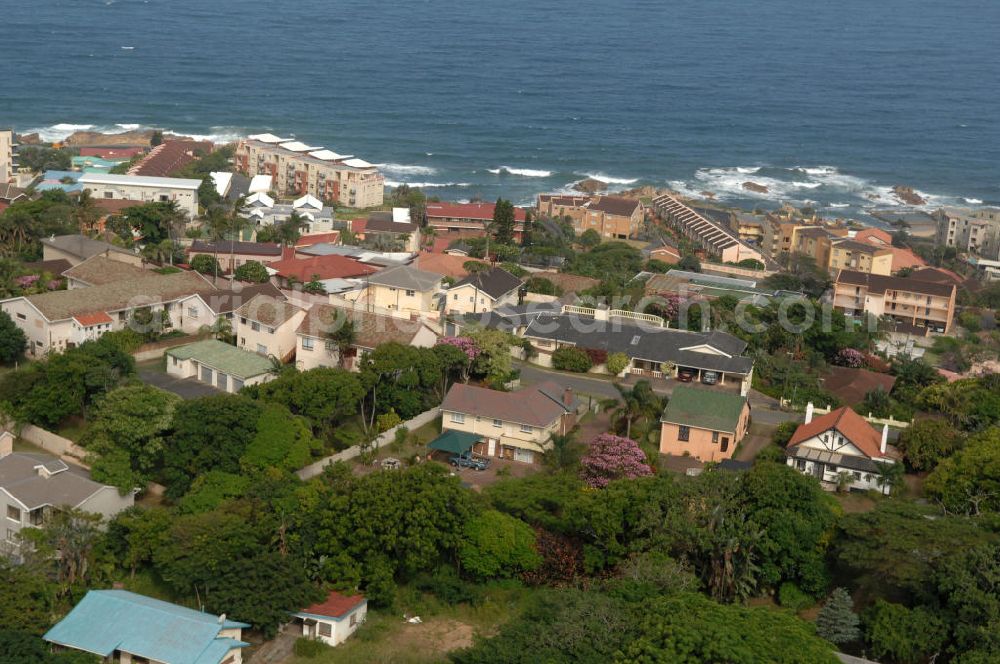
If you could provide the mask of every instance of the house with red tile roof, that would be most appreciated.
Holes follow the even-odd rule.
[[[435,229],[439,236],[448,237],[452,239],[460,237],[481,236],[485,234],[486,225],[492,221],[495,210],[495,203],[470,203],[430,202],[426,205],[427,226]],[[514,240],[520,244],[526,221],[526,209],[515,207]]]
[[[901,456],[895,448],[888,445],[888,426],[884,425],[880,434],[861,416],[846,406],[815,418],[813,403],[808,403],[804,423],[796,429],[786,447],[787,464],[803,473],[814,477],[829,486],[837,486],[842,476],[846,477],[850,488],[863,491],[876,490],[888,496],[891,487],[881,481],[884,464],[901,463]]]
[[[307,283],[315,279],[319,281],[361,277],[376,273],[378,269],[349,257],[335,254],[316,256],[286,258],[266,265],[286,287],[292,282],[297,283]]]
[[[891,262],[891,271],[895,273],[907,268],[911,269],[925,266],[926,262],[909,249],[900,247],[893,247],[892,242],[892,236],[884,230],[873,228],[867,228],[857,232],[853,239],[856,241],[889,251],[892,257]]]
[[[365,619],[367,612],[367,599],[362,595],[345,595],[332,590],[325,600],[305,608],[293,614],[302,627],[302,637],[312,639],[317,639],[331,646],[336,646],[345,641]]]

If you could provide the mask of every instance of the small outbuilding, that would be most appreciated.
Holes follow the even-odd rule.
[[[336,646],[345,641],[365,619],[367,612],[367,599],[362,595],[345,595],[332,590],[322,603],[315,604],[293,614],[297,621],[302,624],[302,637],[317,639],[331,646]]]
[[[266,382],[273,377],[273,365],[269,359],[258,354],[243,350],[214,339],[209,339],[166,350],[167,374],[182,378],[194,378],[198,381],[213,386],[222,391],[233,393],[237,392],[245,386]]]

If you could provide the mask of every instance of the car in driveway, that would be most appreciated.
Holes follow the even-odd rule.
[[[457,454],[450,457],[449,463],[456,468],[469,468],[481,471],[485,470],[490,467],[491,459],[469,453],[465,454]]]
[[[690,382],[694,379],[695,375],[694,370],[688,369],[679,369],[677,376],[677,380],[681,382]]]
[[[701,382],[707,385],[713,385],[717,383],[719,379],[719,373],[712,371],[702,371]]]

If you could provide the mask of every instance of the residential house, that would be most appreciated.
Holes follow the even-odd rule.
[[[0,442],[0,512],[3,524],[0,552],[18,559],[21,547],[19,535],[23,529],[40,527],[54,510],[73,508],[100,515],[107,521],[134,504],[134,492],[120,494],[117,488],[93,481],[86,470],[45,454],[12,453],[12,435],[5,431]]]
[[[239,308],[236,312],[234,331],[238,347],[252,351],[265,357],[273,356],[285,364],[294,358],[296,346],[296,330],[306,315],[306,311],[284,300],[261,294],[254,297]]]
[[[179,301],[180,318],[178,329],[192,335],[207,329],[215,329],[223,321],[228,322],[230,331],[234,330],[234,317],[236,310],[258,295],[262,295],[281,300],[286,299],[279,289],[269,282],[262,284],[243,284],[236,282],[231,290],[227,289],[195,293]]]
[[[636,237],[642,227],[644,216],[643,206],[638,200],[620,197],[603,195],[595,196],[569,196],[550,194],[539,194],[537,207],[540,214],[552,218],[569,217],[577,234],[581,234],[587,230],[595,230],[603,239],[626,239]]]
[[[351,155],[339,154],[334,151],[266,133],[250,136],[239,141],[235,149],[234,162],[237,172],[253,177],[265,175],[273,180],[264,191],[273,190],[280,196],[300,196],[309,194],[322,200],[357,208],[381,207],[384,200],[384,177],[374,165]]]
[[[271,197],[264,193],[256,193],[249,196],[245,202],[245,209],[248,217],[260,227],[265,227],[286,222],[295,214],[304,225],[303,227],[307,234],[328,233],[332,231],[335,218],[334,209],[308,193],[289,204],[276,203]]]
[[[67,288],[71,289],[88,287],[108,284],[120,281],[143,279],[156,273],[133,264],[110,258],[102,254],[98,254],[66,270],[61,275],[67,279]]]
[[[678,385],[673,391],[661,418],[660,453],[678,456],[688,455],[704,462],[716,462],[731,458],[737,446],[746,435],[749,429],[751,409],[746,396],[714,390]]]
[[[859,316],[863,313],[878,317],[885,317],[902,325],[945,333],[951,331],[954,315],[957,289],[954,285],[921,280],[910,277],[893,277],[843,269],[839,272],[833,285],[833,307],[849,316]]]
[[[19,201],[25,201],[29,200],[29,194],[27,189],[18,187],[12,184],[6,183],[0,178],[0,213],[13,204]]]
[[[461,383],[452,385],[441,406],[443,431],[458,431],[476,435],[480,438],[471,449],[477,454],[529,463],[540,463],[543,455],[551,447],[550,436],[565,434],[574,427],[579,404],[571,389],[562,387],[551,380],[511,392],[503,392]]]
[[[884,465],[901,462],[901,457],[896,449],[887,444],[888,426],[884,425],[880,435],[864,418],[846,406],[815,418],[813,404],[808,403],[804,423],[796,429],[786,447],[787,464],[805,474],[810,475],[829,485],[838,485],[844,477],[850,488],[863,491],[875,490],[887,495],[892,487],[882,481]]]
[[[495,203],[467,203],[429,202],[425,206],[427,226],[434,229],[439,237],[445,238],[449,236],[458,237],[481,236],[485,235],[487,225],[492,223],[495,210]],[[514,241],[521,242],[526,220],[526,209],[515,207]]]
[[[149,310],[158,321],[156,314],[165,314],[164,325],[168,328],[178,328],[181,324],[182,311],[177,303],[193,294],[211,292],[216,290],[206,279],[194,272],[182,272],[162,275],[149,271],[149,276],[87,287],[11,298],[0,301],[0,306],[24,332],[28,341],[27,355],[37,358],[52,352],[58,352],[98,338],[106,332],[121,329],[133,323],[133,314],[140,310]]]
[[[353,258],[337,254],[326,254],[310,256],[298,256],[277,261],[268,265],[269,270],[283,287],[291,288],[298,284],[305,284],[316,280],[329,292],[327,282],[366,277],[379,271],[377,267],[363,263]]]
[[[707,217],[699,213],[669,194],[663,194],[653,199],[653,208],[661,218],[670,224],[683,235],[702,248],[709,256],[723,263],[737,263],[751,258],[767,265],[772,258],[759,249],[739,239],[737,233],[728,225]]]
[[[259,262],[265,265],[282,260],[285,254],[281,245],[277,243],[269,243],[227,240],[211,241],[194,240],[192,244],[186,250],[189,262],[197,255],[203,254],[217,258],[221,270],[226,273],[232,273],[237,268],[245,263],[252,261]]]
[[[242,630],[250,628],[248,624],[227,619],[225,615],[218,616],[123,590],[90,590],[68,614],[42,637],[58,649],[76,650],[96,655],[104,661],[128,664],[242,664],[242,649],[250,645],[242,640]]]
[[[435,346],[439,335],[423,321],[384,315],[358,309],[351,309],[324,304],[315,304],[308,312],[297,329],[296,363],[299,370],[307,370],[323,366],[330,367],[341,367],[354,371],[359,370],[359,362],[362,356],[383,344],[392,342],[414,347],[427,348]],[[332,335],[348,322],[352,324],[352,332],[343,357]]]
[[[305,608],[292,615],[301,622],[302,636],[308,639],[317,639],[330,646],[336,646],[345,641],[365,620],[367,613],[367,599],[362,595],[344,595],[332,590],[324,601]]]
[[[896,247],[892,245],[892,236],[886,231],[875,228],[867,228],[856,232],[853,238],[856,242],[866,243],[890,252],[892,256],[891,268],[892,274],[904,269],[915,269],[925,266],[926,262],[910,249],[902,247]]]
[[[828,269],[832,275],[841,269],[846,269],[880,275],[890,275],[893,269],[893,252],[888,248],[850,239],[841,239],[830,241]]]
[[[660,240],[649,244],[641,250],[644,258],[647,260],[656,260],[671,265],[677,264],[682,257],[679,249],[672,243],[666,240]]]
[[[268,358],[260,354],[235,347],[214,339],[208,339],[168,349],[166,353],[166,368],[169,375],[184,379],[193,378],[197,381],[214,387],[224,392],[235,393],[240,391],[243,387],[266,382],[274,377],[274,366]]]
[[[55,236],[41,239],[44,261],[63,259],[69,261],[72,265],[76,265],[96,255],[102,255],[108,258],[142,267],[144,261],[141,256],[133,252],[117,246],[79,234]]]
[[[450,314],[480,313],[490,311],[502,305],[517,303],[522,285],[521,279],[501,268],[495,267],[491,269],[474,272],[450,287],[446,292],[446,311]]]
[[[180,210],[186,213],[191,220],[199,215],[198,189],[202,184],[201,180],[193,179],[95,173],[85,173],[79,179],[79,184],[95,198],[132,200],[140,203],[155,202],[175,202]]]
[[[168,140],[154,147],[137,163],[129,169],[128,175],[158,177],[170,177],[198,158],[211,152],[214,148],[214,143],[207,141]]]
[[[368,276],[364,279],[365,286],[363,293],[358,299],[359,303],[379,308],[409,312],[416,314],[437,316],[440,309],[437,299],[442,287],[442,275],[407,266],[394,266]]]
[[[374,212],[369,215],[365,224],[364,237],[366,244],[386,247],[393,251],[418,252],[421,244],[421,234],[419,224],[411,220],[408,208],[395,208],[387,212]]]

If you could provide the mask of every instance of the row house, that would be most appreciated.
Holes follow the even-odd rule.
[[[753,259],[766,264],[771,260],[759,250],[740,240],[734,231],[727,225],[702,215],[669,194],[663,194],[653,199],[652,204],[658,215],[686,237],[698,245],[711,257],[725,263],[737,263],[744,260]]]

